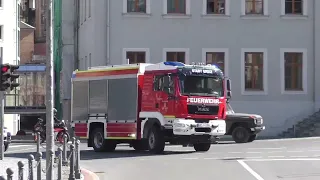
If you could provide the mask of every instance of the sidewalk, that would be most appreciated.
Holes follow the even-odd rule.
[[[12,168],[10,169],[14,172],[13,177],[13,179],[18,179],[18,163],[19,161],[23,162],[24,166],[23,177],[23,179],[28,179],[29,173],[28,161],[27,157],[25,158],[5,157],[4,156],[4,160],[0,161],[0,176],[4,176],[6,179],[7,174],[6,172],[7,168]],[[46,160],[44,159],[43,158],[41,162],[42,170],[41,174],[42,178],[40,179],[45,179],[47,170],[46,169]],[[69,167],[63,166],[62,169],[62,179],[67,180],[69,176]],[[35,180],[37,176],[37,166],[38,164],[35,160],[33,163],[33,176]],[[55,177],[55,180],[58,176],[58,171],[57,164],[54,164],[53,172]]]

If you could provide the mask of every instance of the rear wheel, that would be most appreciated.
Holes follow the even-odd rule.
[[[233,130],[232,135],[233,140],[237,143],[246,143],[248,142],[250,137],[250,133],[247,128],[240,126],[238,127],[237,127]]]
[[[149,151],[155,154],[158,154],[163,153],[165,146],[165,141],[164,136],[160,128],[156,126],[153,126],[150,130],[148,134],[147,142],[147,146]]]
[[[97,128],[96,130],[95,128],[92,134],[91,141],[94,151],[99,152],[110,152],[115,150],[117,143],[113,141],[109,141],[104,139],[104,133],[102,128]]]
[[[209,150],[211,146],[211,143],[197,143],[199,144],[194,144],[194,148],[195,150],[200,152],[204,152]]]

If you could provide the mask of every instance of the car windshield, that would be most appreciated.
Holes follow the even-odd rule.
[[[223,92],[223,83],[221,79],[216,77],[200,76],[186,76],[183,78],[181,78],[180,82],[181,86],[180,90],[182,95],[193,95],[206,96],[210,96],[219,97],[224,96]]]

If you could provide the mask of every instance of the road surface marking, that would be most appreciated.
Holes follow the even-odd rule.
[[[320,157],[320,155],[313,155],[313,157]]]
[[[293,159],[287,158],[289,159],[260,159],[244,160],[240,160],[243,161],[320,161],[320,158],[297,158]]]
[[[286,156],[268,156],[268,158],[284,158]]]
[[[10,150],[10,146],[7,152],[9,153],[14,152],[23,152],[27,150],[31,150],[36,149],[36,147],[23,149],[15,150]]]
[[[258,142],[273,141],[292,141],[301,140],[299,141],[308,140],[319,140],[320,138],[320,137],[308,137],[306,138],[293,138],[279,139],[273,139],[259,140],[255,140]]]
[[[233,154],[239,154],[244,152],[227,152]]]
[[[204,160],[219,160],[221,158],[204,158]]]
[[[23,147],[30,146],[28,147],[33,146],[35,145],[11,145],[9,146],[13,148],[16,147]]]
[[[307,150],[310,152],[320,152],[320,150]]]
[[[286,147],[282,147],[278,148],[249,148],[247,149],[251,149],[254,150],[252,149],[261,150],[275,150],[286,149]]]
[[[183,158],[181,159],[188,160],[193,160],[200,159],[196,157],[194,158]]]
[[[286,151],[289,153],[302,153],[304,151]]]
[[[253,153],[257,154],[258,153],[263,153],[261,152],[245,152],[248,153]]]
[[[241,160],[237,160],[240,165],[242,165],[243,169],[244,168],[253,176],[258,180],[264,180],[262,177],[251,168],[243,161]]]
[[[270,152],[266,152],[269,153],[280,153],[284,151],[268,151]]]
[[[305,158],[309,156],[291,156],[289,157],[296,158]]]
[[[255,159],[262,158],[262,156],[258,156],[254,157],[245,157],[248,159]]]
[[[238,159],[243,157],[224,157],[221,159]]]

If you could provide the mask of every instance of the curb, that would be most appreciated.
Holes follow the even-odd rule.
[[[100,178],[94,173],[86,169],[82,168],[81,169],[81,173],[84,177],[84,180],[100,180]]]

